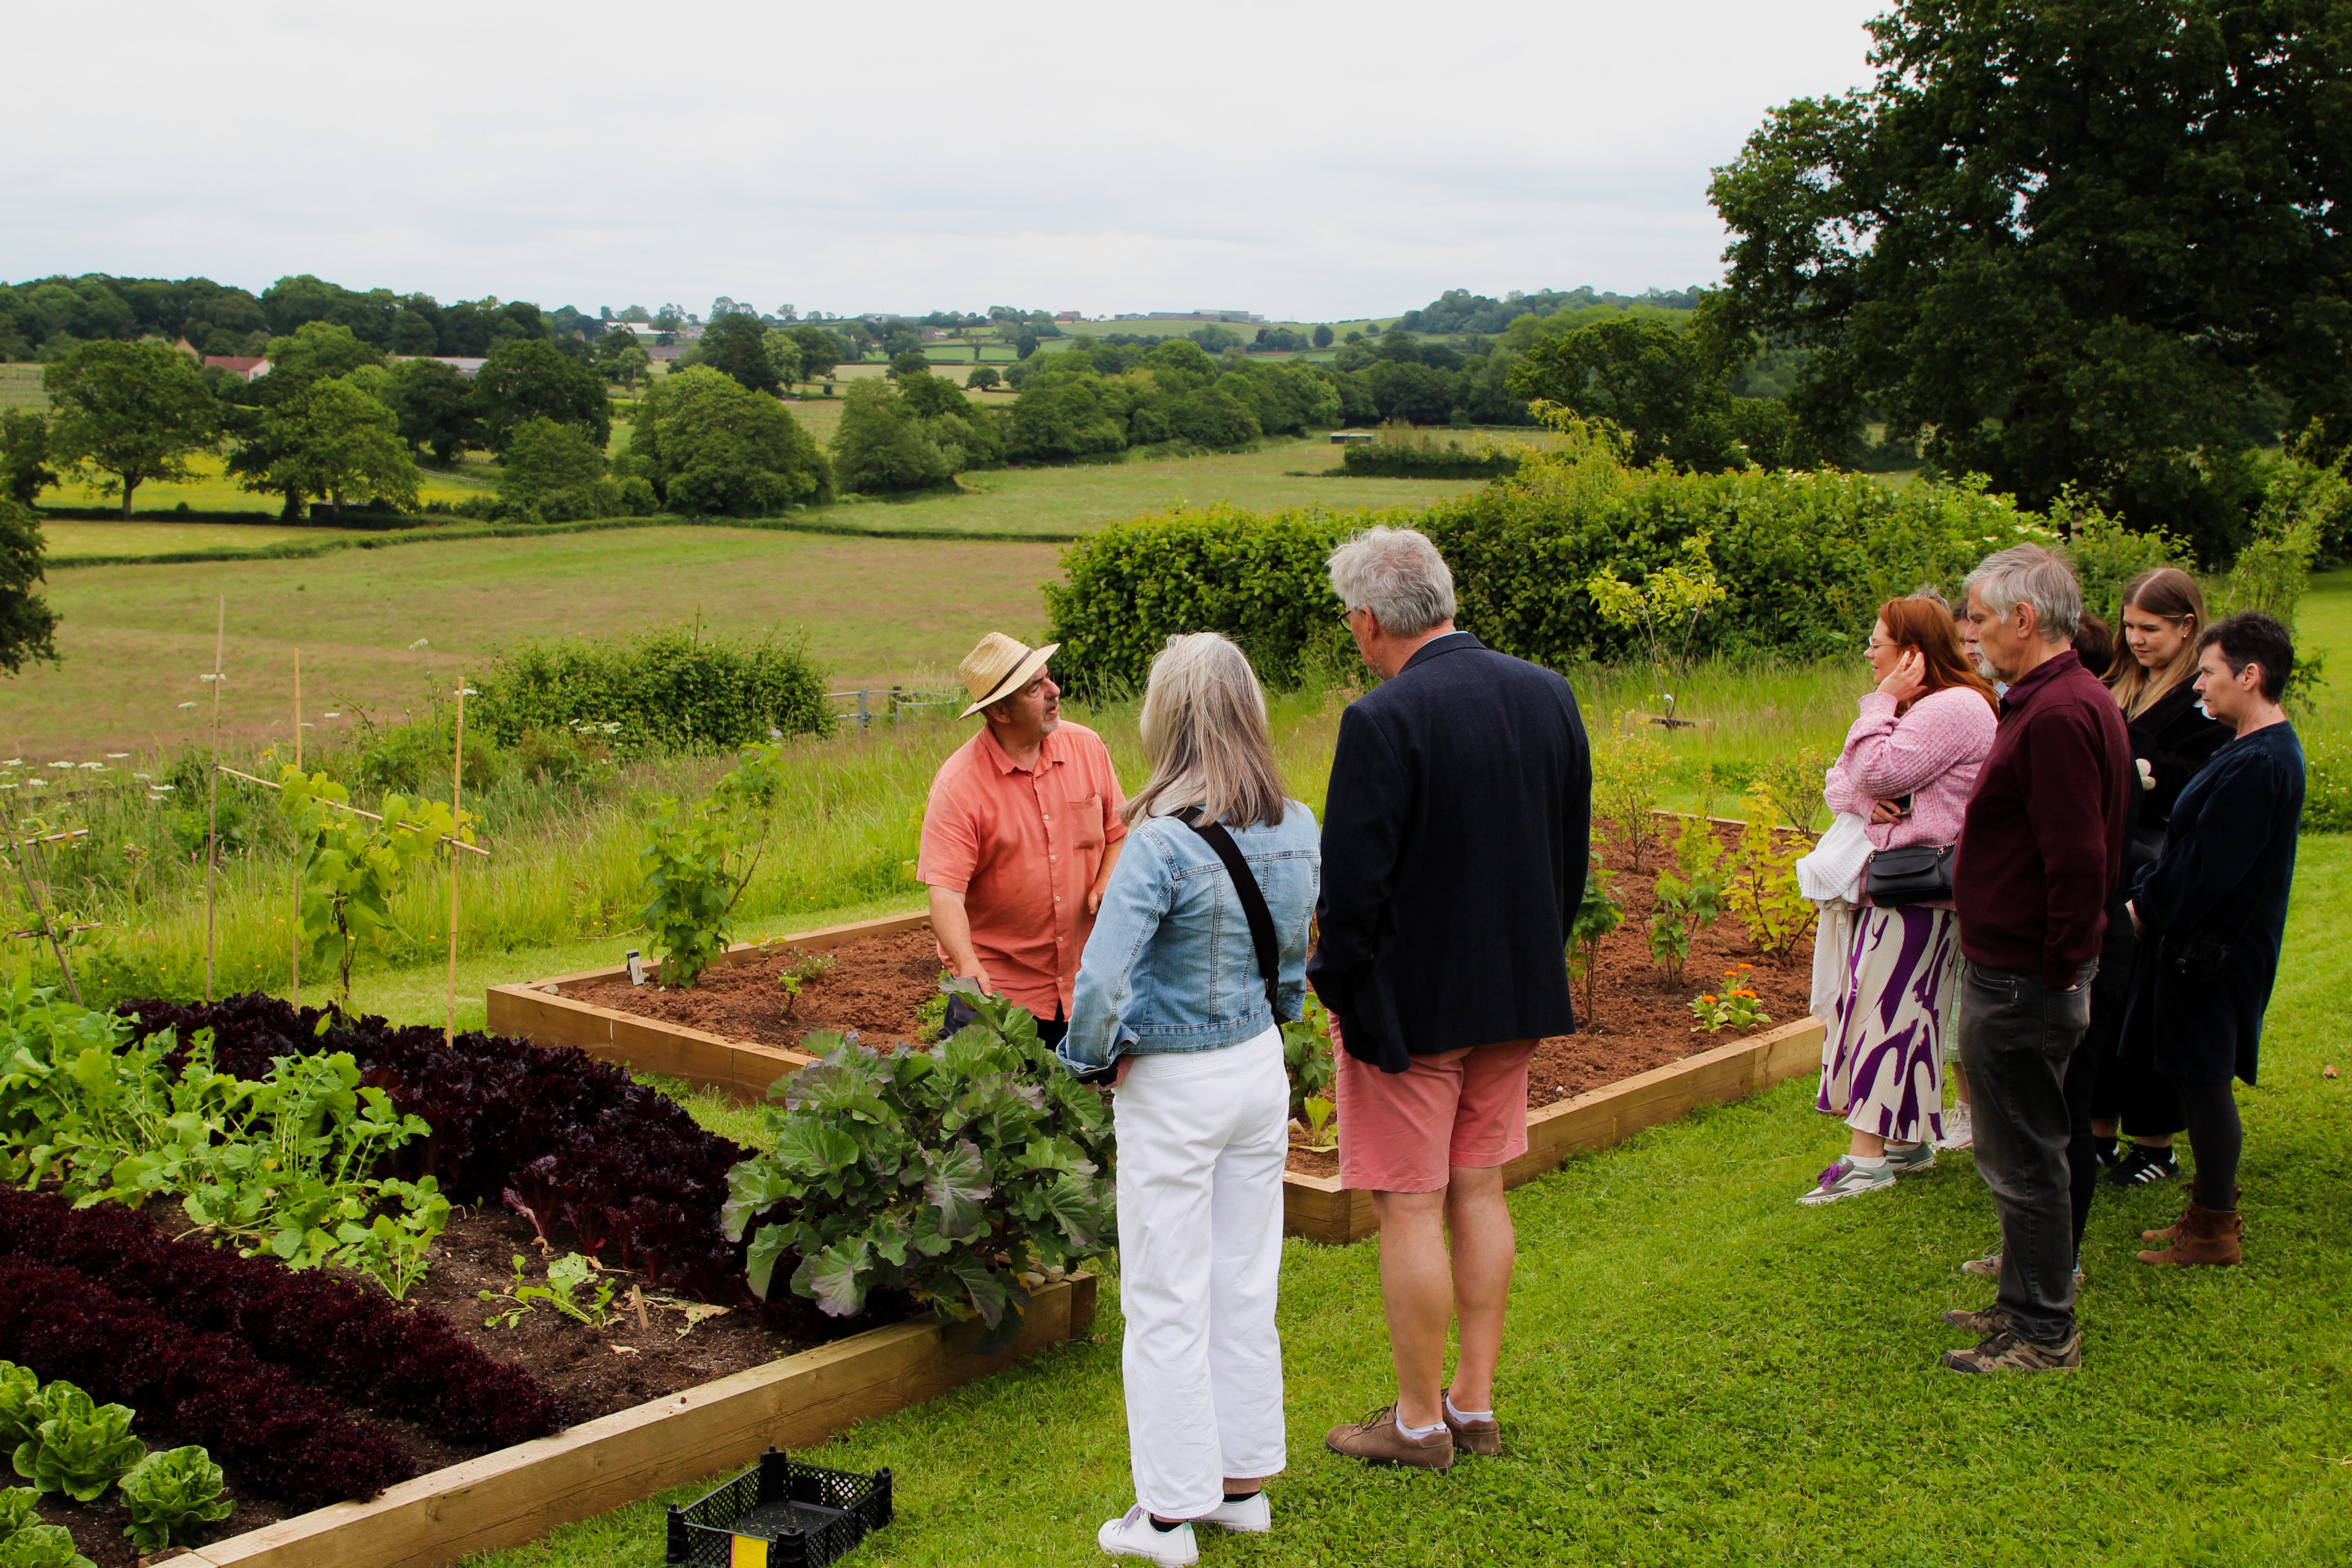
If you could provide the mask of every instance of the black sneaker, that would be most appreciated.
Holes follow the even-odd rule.
[[[2180,1170],[2172,1148],[2136,1143],[2105,1177],[2110,1184],[2124,1188],[2141,1187],[2179,1179]]]
[[[2120,1164],[2126,1156],[2118,1139],[2111,1137],[2103,1140],[2094,1139],[2094,1144],[2098,1163],[2104,1168],[2112,1169]]]

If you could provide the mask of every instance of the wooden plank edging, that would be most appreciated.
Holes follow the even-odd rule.
[[[566,994],[571,988],[625,975],[623,965],[487,988],[487,1030],[548,1047],[570,1047],[615,1065],[679,1078],[696,1085],[720,1087],[746,1100],[761,1101],[774,1080],[808,1064],[814,1058],[784,1047],[756,1044],[580,1001]],[[734,943],[716,961],[723,965],[747,962],[782,946],[822,952],[866,936],[890,934],[928,924],[927,912],[875,919],[782,937],[765,944]],[[647,965],[648,975],[658,978],[659,964]]]
[[[469,1554],[525,1543],[563,1525],[643,1500],[668,1488],[750,1464],[762,1448],[813,1446],[836,1430],[931,1398],[1093,1330],[1097,1281],[1090,1274],[1042,1289],[1032,1299],[1025,1332],[1010,1351],[988,1357],[970,1352],[979,1326],[915,1321],[877,1329],[404,1482],[369,1502],[335,1504],[160,1561],[154,1568],[439,1568]]]
[[[1640,1131],[1677,1119],[1697,1106],[1743,1098],[1818,1068],[1824,1026],[1809,1016],[1584,1093],[1528,1113],[1529,1150],[1505,1167],[1506,1186],[1516,1187],[1557,1169],[1570,1155],[1612,1146]],[[1286,1173],[1284,1196],[1286,1234],[1329,1245],[1347,1245],[1373,1235],[1379,1228],[1370,1193],[1342,1186],[1338,1177]]]

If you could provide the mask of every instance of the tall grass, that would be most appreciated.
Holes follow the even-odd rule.
[[[542,784],[512,769],[467,805],[481,815],[489,859],[465,858],[457,948],[466,959],[611,937],[618,945],[638,930],[643,810],[654,795],[701,794],[729,762],[693,757],[623,766],[587,782]],[[746,935],[784,934],[823,910],[896,901],[916,909],[923,894],[913,875],[928,786],[942,761],[974,732],[977,721],[940,719],[787,744],[785,793],[737,915]],[[64,809],[91,826],[90,847],[57,863],[61,897],[80,919],[103,921],[73,955],[86,993],[95,999],[200,993],[204,984],[203,774],[193,762],[178,770],[179,788],[158,799],[131,787],[88,787]],[[1864,674],[1832,665],[1700,667],[1677,695],[1677,711],[1711,722],[1671,734],[1648,727],[1667,748],[1667,805],[1723,807],[1773,758],[1835,751]],[[228,847],[216,876],[215,991],[284,990],[289,981],[292,846],[269,791],[226,780],[223,798]],[[1358,689],[1335,686],[1274,695],[1269,714],[1278,763],[1289,791],[1321,815],[1340,714]],[[444,865],[413,881],[394,906],[403,934],[359,963],[362,973],[434,965],[446,955],[449,872]],[[1656,706],[1646,669],[1592,668],[1570,672],[1603,762],[1621,733]],[[1135,789],[1147,773],[1132,700],[1066,712],[1104,737],[1122,783]],[[13,965],[55,979],[47,952],[22,941],[8,944]],[[238,765],[274,778],[277,759],[265,752]],[[172,768],[121,761],[162,781]],[[305,993],[323,995],[324,974],[308,974]],[[446,779],[423,792],[446,798]]]

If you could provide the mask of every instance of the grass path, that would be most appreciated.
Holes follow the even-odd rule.
[[[1989,1294],[1956,1267],[1994,1242],[1991,1203],[1965,1155],[1871,1202],[1801,1211],[1791,1200],[1843,1142],[1802,1082],[1655,1131],[1515,1194],[1521,1251],[1502,1395],[1511,1452],[1437,1476],[1366,1471],[1321,1451],[1322,1428],[1384,1401],[1390,1387],[1376,1285],[1377,1243],[1334,1250],[1286,1244],[1283,1305],[1291,1469],[1274,1484],[1276,1533],[1205,1542],[1203,1563],[1310,1568],[1363,1563],[1917,1565],[2073,1563],[2314,1565],[2352,1559],[2352,1342],[2341,1325],[2342,1258],[2352,1242],[2352,1182],[2340,1155],[2352,1133],[2352,1078],[2323,1079],[2322,1063],[2347,1066],[2336,933],[2352,915],[2352,839],[2307,837],[2260,1089],[2242,1089],[2249,1263],[2239,1270],[2159,1274],[2133,1261],[2139,1229],[2169,1220],[2177,1194],[2102,1192],[2086,1246],[2086,1370],[2073,1377],[1967,1380],[1935,1368],[1937,1352],[1961,1341],[1935,1314]],[[807,1454],[819,1464],[895,1469],[899,1522],[845,1562],[864,1568],[1021,1568],[1098,1562],[1092,1529],[1129,1502],[1114,1291],[1094,1338],[986,1383],[851,1431]],[[686,1501],[688,1489],[472,1562],[476,1568],[635,1568],[661,1562],[660,1500]]]

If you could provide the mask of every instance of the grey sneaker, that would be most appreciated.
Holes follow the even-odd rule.
[[[1942,1320],[1948,1324],[1977,1335],[1980,1340],[1990,1339],[2006,1331],[2010,1321],[2008,1311],[1997,1304],[1981,1310],[1952,1310],[1942,1313]]]
[[[1906,1145],[1890,1143],[1885,1146],[1885,1153],[1891,1171],[1897,1174],[1906,1174],[1931,1169],[1936,1165],[1936,1146],[1927,1141]]]
[[[1935,1142],[1935,1148],[1948,1152],[1966,1151],[1973,1148],[1972,1112],[1968,1102],[1962,1101],[1943,1116],[1944,1136]]]
[[[1999,1279],[2003,1255],[1998,1251],[1981,1258],[1964,1261],[1960,1267],[1963,1273],[1983,1277]],[[2086,1284],[2086,1278],[2079,1260],[2073,1272],[2073,1280],[2078,1290]]]
[[[1891,1189],[1895,1184],[1895,1177],[1891,1163],[1881,1163],[1874,1171],[1857,1166],[1849,1157],[1843,1158],[1822,1173],[1815,1186],[1795,1200],[1801,1205],[1816,1206],[1874,1192]]]
[[[1940,1361],[1945,1369],[1969,1373],[2015,1372],[2077,1371],[2082,1367],[2080,1331],[2056,1345],[2044,1345],[2021,1337],[2006,1328],[1970,1351],[1946,1352]]]

